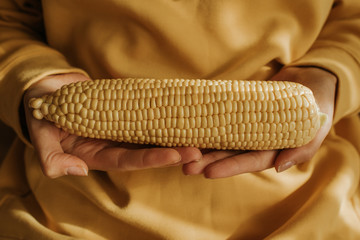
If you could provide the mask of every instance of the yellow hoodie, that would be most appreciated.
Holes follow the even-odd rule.
[[[0,239],[243,239],[360,239],[360,121],[358,115],[360,111],[360,0],[271,0],[267,1],[257,0],[108,0],[104,1],[86,0],[16,0],[0,0],[0,119],[13,128],[18,135],[0,168]],[[109,172],[91,171],[88,177],[65,177],[50,179],[43,175],[34,151],[22,130],[19,108],[23,93],[32,84],[48,75],[75,72],[86,74],[93,78],[130,77],[242,79],[268,80],[283,66],[315,66],[324,68],[336,74],[338,82],[334,127],[313,159],[280,174],[271,169],[258,173],[245,174],[223,179],[211,180],[198,176],[183,176],[180,167],[176,167],[128,172]]]

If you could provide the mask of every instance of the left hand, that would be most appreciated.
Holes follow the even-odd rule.
[[[323,69],[315,67],[289,67],[283,69],[270,80],[277,81],[290,81],[300,83],[308,87],[312,90],[321,112],[328,114],[327,122],[322,126],[313,140],[309,143],[303,146],[296,148],[280,150],[248,151],[249,152],[239,151],[212,151],[204,152],[203,157],[200,161],[184,164],[183,171],[185,175],[203,174],[208,178],[217,178],[228,177],[242,173],[263,171],[274,166],[277,172],[281,172],[297,164],[303,163],[310,160],[315,154],[320,147],[325,138],[329,132],[332,124],[334,110],[337,79],[335,75]]]

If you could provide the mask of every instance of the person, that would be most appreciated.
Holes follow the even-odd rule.
[[[353,0],[236,1],[232,0],[216,1],[129,1],[78,1],[1,0],[0,5],[0,118],[18,134],[0,168],[0,239],[272,239],[360,239],[360,118],[360,1]],[[312,89],[320,110],[328,115],[328,119],[313,141],[302,147],[283,150],[239,152],[203,150],[191,147],[173,148],[158,148],[77,137],[58,129],[48,122],[34,119],[27,105],[30,98],[41,96],[69,83],[91,79],[127,77],[144,78],[177,78],[281,80],[298,82]]]

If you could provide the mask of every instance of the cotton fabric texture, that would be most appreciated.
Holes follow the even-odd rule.
[[[356,0],[291,0],[252,1],[244,0],[154,0],[150,1],[128,0],[109,0],[105,1],[81,0],[42,1],[30,0],[0,0],[0,119],[18,134],[0,168],[0,239],[262,239],[360,239],[360,122],[358,114],[360,110],[360,2]],[[282,68],[289,66],[314,66],[326,69],[339,77],[333,128],[318,152],[312,160],[279,174],[273,169],[221,179],[210,180],[200,176],[183,176],[180,167],[176,167],[127,172],[110,172],[90,171],[88,178],[69,176],[51,179],[44,176],[33,148],[22,130],[19,111],[22,96],[28,87],[44,77],[54,74],[78,72],[89,76],[93,79],[131,77],[173,78],[240,79],[268,80]]]

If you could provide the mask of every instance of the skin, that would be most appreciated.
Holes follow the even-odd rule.
[[[206,178],[221,178],[249,172],[256,172],[274,167],[279,172],[284,171],[294,165],[309,161],[315,154],[331,128],[334,108],[335,94],[337,79],[333,74],[320,68],[308,67],[289,67],[280,71],[272,80],[284,80],[298,82],[312,89],[321,111],[328,114],[328,119],[313,141],[302,147],[278,151],[252,151],[248,152],[238,151],[218,151],[202,150],[190,147],[178,148],[161,148],[131,144],[117,143],[109,141],[88,139],[69,134],[57,128],[45,120],[40,121],[33,118],[29,108],[25,109],[28,128],[31,140],[38,155],[42,169],[45,175],[52,178],[68,175],[86,176],[90,169],[107,171],[116,170],[125,171],[152,168],[167,167],[177,165],[183,165],[183,172],[187,175],[203,174]],[[30,98],[38,97],[54,91],[64,85],[72,82],[89,80],[81,74],[72,73],[46,77],[29,88],[24,97],[24,103],[26,107]]]

